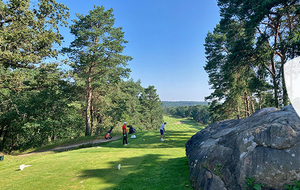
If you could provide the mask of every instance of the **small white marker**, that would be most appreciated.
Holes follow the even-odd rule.
[[[27,165],[23,164],[21,165],[20,166],[20,170],[22,170],[26,167],[28,167],[32,165]]]

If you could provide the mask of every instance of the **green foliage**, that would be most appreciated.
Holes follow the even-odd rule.
[[[18,69],[12,71],[8,70],[2,77],[9,79],[0,90],[1,100],[4,104],[0,105],[2,112],[0,116],[1,125],[0,136],[3,140],[0,144],[0,150],[10,151],[22,149],[27,149],[31,147],[37,147],[47,143],[52,140],[59,139],[64,139],[72,137],[76,138],[81,135],[83,122],[75,107],[72,106],[72,102],[76,97],[73,86],[64,80],[64,73],[60,72],[56,64],[43,65],[36,70]],[[62,126],[68,126],[66,129]]]
[[[38,4],[36,5],[28,0],[10,0],[5,2],[6,3],[1,2],[0,15],[1,20],[0,25],[1,30],[0,35],[0,64],[1,64],[7,67],[17,68],[24,67],[33,68],[33,64],[40,63],[44,58],[51,57],[55,57],[58,55],[58,51],[52,46],[55,44],[61,44],[63,38],[61,37],[58,26],[67,25],[66,21],[69,17],[68,8],[64,5],[53,0],[40,0]]]
[[[105,10],[103,6],[94,6],[94,9],[89,11],[88,15],[83,15],[77,14],[78,20],[73,20],[74,24],[70,26],[71,32],[75,37],[69,48],[64,48],[63,52],[67,53],[73,62],[72,66],[78,80],[83,82],[86,96],[83,101],[85,102],[86,136],[92,135],[94,126],[94,121],[96,117],[104,117],[100,114],[104,112],[102,105],[108,102],[115,104],[117,100],[106,92],[111,92],[112,87],[113,89],[118,90],[117,84],[120,83],[123,77],[127,77],[131,69],[126,68],[127,64],[132,58],[128,56],[123,55],[122,52],[127,42],[124,38],[124,34],[121,27],[118,28],[114,27],[114,23],[115,19],[112,13],[113,9]],[[123,114],[118,110],[113,110],[119,117]]]
[[[182,118],[189,117],[193,118],[193,120],[202,124],[209,124],[212,122],[213,118],[211,115],[211,113],[209,111],[209,107],[206,105],[199,105],[195,106],[188,106],[170,107],[164,107],[164,113],[166,114],[170,114],[170,115],[182,117]]]
[[[161,125],[163,113],[160,100],[154,87],[143,88],[140,81],[135,82],[131,80],[124,81],[129,75],[130,69],[125,67],[132,58],[122,54],[126,41],[121,27],[114,27],[114,20],[113,9],[105,10],[103,6],[96,6],[85,16],[77,14],[79,20],[74,20],[70,32],[75,35],[75,40],[71,43],[69,48],[64,48],[63,52],[68,53],[71,63],[65,60],[59,63],[43,63],[44,59],[58,56],[58,51],[52,47],[54,43],[60,45],[62,38],[59,33],[58,26],[67,24],[66,20],[69,15],[67,7],[52,0],[40,0],[38,5],[33,4],[28,0],[12,1],[0,2],[0,25],[1,29],[0,44],[0,151],[9,152],[20,150],[20,151],[45,145],[58,140],[74,139],[86,135],[99,134],[106,132],[111,127],[121,126],[122,122],[126,121],[139,130],[155,129]],[[71,65],[71,70],[63,72],[57,66],[67,62]]]
[[[0,82],[0,124],[0,150],[11,152],[13,150],[39,146],[49,141],[49,139],[62,138],[70,137],[69,135],[76,137],[81,124],[79,116],[71,106],[67,105],[71,103],[71,93],[65,93],[73,87],[65,81],[65,73],[60,72],[57,68],[57,64],[50,64],[46,65],[40,63],[46,58],[50,58],[58,56],[58,51],[52,46],[55,44],[60,44],[63,39],[59,32],[59,26],[67,25],[66,21],[69,16],[68,8],[54,0],[41,0],[37,5],[27,0],[22,0],[16,1],[11,0],[4,2],[1,1],[0,12],[1,18],[0,25],[1,29],[0,46],[0,73],[1,77]],[[65,130],[60,126],[67,125],[70,127]],[[27,68],[34,69],[34,70],[25,69]]]
[[[155,130],[159,128],[161,123],[163,122],[163,110],[161,107],[161,102],[154,86],[148,86],[150,87],[144,89],[144,91],[139,97],[140,104],[141,106],[141,114],[143,115],[142,124],[145,126],[147,130],[152,129],[150,130]]]
[[[285,185],[284,187],[288,190],[299,190],[300,188],[300,181],[293,180],[293,181],[295,185]]]
[[[222,164],[219,163],[214,166],[216,166],[213,171],[213,173],[214,173],[220,177],[221,179],[222,173],[221,172]]]
[[[252,114],[255,110],[268,106],[278,108],[289,104],[284,78],[283,66],[287,60],[292,59],[300,54],[299,38],[294,38],[299,35],[299,24],[300,18],[299,14],[300,5],[294,1],[290,0],[284,2],[278,1],[271,1],[265,0],[251,3],[247,0],[238,1],[218,0],[218,5],[220,8],[220,13],[221,19],[213,31],[208,33],[205,40],[205,47],[207,63],[204,68],[209,77],[209,83],[214,91],[210,95],[206,97],[206,100],[216,101],[209,107],[217,119],[226,119],[247,117]]]
[[[162,103],[162,107],[172,107],[187,106],[205,105],[208,105],[208,102],[204,102],[190,101],[161,101]]]
[[[246,183],[246,189],[251,190],[260,190],[263,188],[261,187],[267,184],[258,184],[254,183],[254,177],[250,178],[249,177],[245,177]]]
[[[300,188],[300,181],[293,180],[294,184],[299,188]]]

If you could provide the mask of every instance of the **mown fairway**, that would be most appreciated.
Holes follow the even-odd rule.
[[[137,139],[128,139],[129,145],[123,147],[122,139],[106,143],[93,147],[58,153],[54,153],[50,152],[24,156],[5,156],[4,161],[0,161],[0,189],[66,189],[95,189],[99,190],[120,189],[192,189],[189,180],[189,173],[188,160],[185,155],[185,143],[192,135],[203,128],[203,126],[195,123],[191,120],[168,117],[163,117],[166,122],[167,120],[166,131],[169,134],[164,136],[165,141],[161,143],[159,131],[139,132],[136,133]],[[32,165],[21,171],[19,168],[20,164]],[[118,164],[121,164],[121,170],[117,169]]]

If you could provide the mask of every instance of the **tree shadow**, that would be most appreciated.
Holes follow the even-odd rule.
[[[109,184],[114,187],[113,189],[155,189],[192,189],[189,180],[189,172],[188,159],[185,157],[167,159],[163,157],[167,156],[169,155],[157,154],[148,154],[140,157],[136,157],[124,158],[118,161],[113,161],[109,162],[109,167],[102,169],[83,170],[79,178],[85,179],[90,178],[99,178],[99,184],[104,182],[105,184]],[[100,188],[106,190],[111,190],[112,186],[108,188]],[[117,167],[121,162],[121,167],[119,171]],[[189,188],[185,187],[188,186]]]
[[[195,129],[200,131],[200,130],[204,129],[207,125],[203,125],[194,121],[195,120],[188,119],[184,119],[186,120],[180,120],[180,122],[182,122],[190,128]]]
[[[188,118],[184,118],[177,116],[169,116],[167,117],[173,118],[178,120],[178,118],[180,123],[181,121],[184,125],[188,125],[188,127],[199,130],[199,131],[205,128],[208,125],[205,125],[198,123],[192,119]],[[180,125],[179,123],[178,125]]]

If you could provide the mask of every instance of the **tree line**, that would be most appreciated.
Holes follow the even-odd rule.
[[[163,107],[165,113],[163,114],[176,116],[184,118],[191,118],[195,121],[205,125],[211,124],[212,120],[213,122],[213,117],[210,112],[209,110],[209,106],[207,105],[196,105],[194,106],[184,106],[172,107],[166,106],[168,107]]]
[[[208,105],[208,102],[192,101],[162,101],[162,107],[171,107],[186,106],[204,105]]]
[[[209,76],[209,83],[214,91],[205,99],[212,101],[209,108],[214,115],[215,120],[247,117],[257,110],[266,107],[275,107],[279,108],[290,103],[287,92],[284,77],[284,64],[288,61],[300,55],[300,9],[299,0],[270,1],[266,0],[258,1],[243,0],[239,1],[223,0],[218,0],[218,5],[220,8],[220,15],[221,19],[212,32],[208,32],[205,41],[205,46],[207,63],[204,68]]]
[[[121,27],[114,27],[115,20],[112,8],[107,10],[102,6],[96,6],[86,15],[77,14],[77,19],[73,20],[70,26],[67,22],[69,15],[68,8],[64,5],[53,0],[40,0],[37,5],[28,0],[10,0],[5,3],[0,2],[0,49],[0,151],[10,152],[14,150],[20,150],[43,145],[57,139],[69,139],[84,136],[98,135],[112,126],[121,126],[121,122],[126,121],[138,130],[145,130],[156,129],[162,121],[163,110],[161,106],[161,102],[154,86],[142,87],[140,80],[136,81],[129,79],[130,71],[127,63],[133,58],[122,54],[126,41]],[[63,36],[58,32],[61,26],[69,27],[74,39],[68,47],[61,47]],[[63,53],[67,58],[63,60],[53,58],[60,58]],[[70,68],[65,70],[67,64]]]

